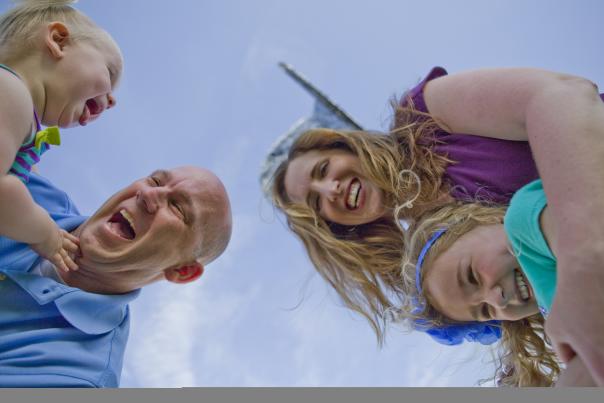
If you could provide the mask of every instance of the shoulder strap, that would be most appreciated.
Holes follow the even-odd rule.
[[[7,66],[3,64],[0,63],[0,68],[1,68],[11,73],[17,77],[20,78],[18,74],[13,70]]]

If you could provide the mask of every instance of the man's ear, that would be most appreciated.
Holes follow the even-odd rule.
[[[63,58],[64,52],[64,48],[67,44],[70,39],[70,34],[69,30],[66,25],[60,22],[52,22],[47,25],[45,37],[45,42],[48,49],[52,57],[59,59]]]
[[[191,282],[196,280],[203,274],[204,270],[203,265],[195,261],[190,263],[182,265],[178,267],[169,268],[164,271],[165,278],[170,282],[182,284]]]

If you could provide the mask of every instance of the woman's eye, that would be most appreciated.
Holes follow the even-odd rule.
[[[321,208],[320,198],[317,196],[315,199],[314,204],[314,208],[317,213],[319,213]]]
[[[320,167],[319,174],[320,172],[320,177],[323,178],[325,177],[327,173],[327,169],[329,164],[329,160],[324,161]]]

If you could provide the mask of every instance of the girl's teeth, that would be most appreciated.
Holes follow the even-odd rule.
[[[358,197],[357,198],[360,187],[360,183],[359,182],[355,182],[355,183],[351,185],[351,189],[348,198],[347,202],[348,206],[355,208],[357,207]]]
[[[518,271],[516,271],[515,276],[517,286],[520,292],[520,294],[523,300],[528,300],[529,296],[528,286],[526,284],[521,273]]]

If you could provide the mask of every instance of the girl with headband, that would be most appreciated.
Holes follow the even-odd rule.
[[[500,364],[495,375],[501,385],[544,386],[554,383],[560,371],[559,363],[544,332],[544,322],[549,314],[556,290],[557,274],[557,258],[549,245],[554,245],[558,235],[540,179],[521,188],[513,197],[507,212],[502,208],[456,203],[428,213],[414,224],[409,233],[402,273],[408,299],[399,312],[400,317],[409,317],[414,328],[426,332],[440,343],[452,345],[468,341],[490,344],[500,341]],[[594,386],[593,379],[578,356],[572,367],[582,369],[585,380],[570,381],[576,386],[587,385]]]

